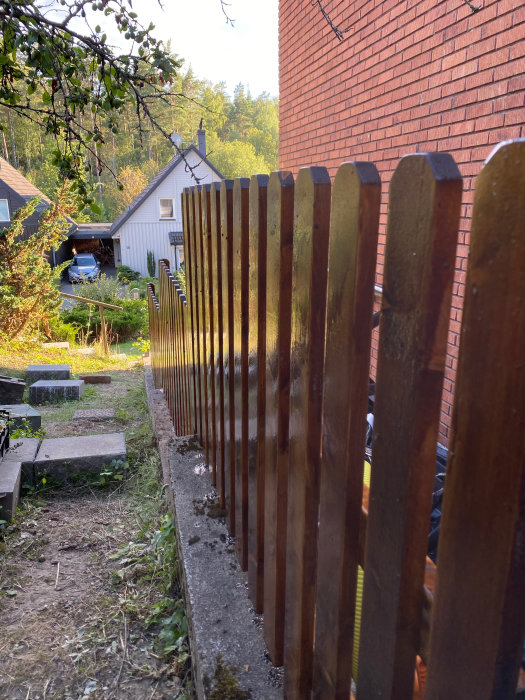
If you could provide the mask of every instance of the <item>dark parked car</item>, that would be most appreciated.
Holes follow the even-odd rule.
[[[76,254],[67,269],[68,280],[72,283],[84,281],[93,281],[97,279],[100,273],[100,264],[96,259],[92,253],[85,253],[83,254]]]

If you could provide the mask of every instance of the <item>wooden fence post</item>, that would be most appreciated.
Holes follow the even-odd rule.
[[[235,547],[239,561],[243,570],[247,570],[248,560],[248,484],[247,461],[248,435],[248,283],[249,265],[248,261],[249,227],[249,178],[238,178],[234,180],[233,197],[233,312],[235,407],[235,502],[236,536]]]
[[[256,612],[261,613],[263,609],[264,562],[264,474],[266,379],[265,365],[266,361],[266,277],[267,201],[268,175],[255,175],[251,178],[249,190],[249,230],[248,331],[248,426],[247,462],[248,482],[248,577],[249,593]]]
[[[319,487],[326,291],[330,210],[330,179],[325,168],[315,167],[300,169],[296,184],[292,292],[291,374],[290,401],[290,447],[287,531],[285,633],[285,691],[288,698],[299,699],[308,698],[311,691],[312,674]]]
[[[351,682],[354,620],[362,497],[364,453],[368,399],[370,351],[380,200],[380,178],[374,165],[369,163],[346,163],[340,167],[335,179],[332,194],[327,312],[327,327],[323,408],[323,443],[321,469],[317,589],[314,659],[314,698],[349,698]]]
[[[431,650],[426,696],[429,700],[474,698],[478,700],[510,700],[515,697],[525,631],[525,192],[525,140],[500,144],[483,168],[476,182],[462,331],[458,367],[451,447],[447,471],[438,559],[438,580],[431,634]]]
[[[358,697],[403,700],[412,696],[416,655],[420,641],[425,563],[435,464],[439,417],[461,197],[461,175],[449,154],[422,154],[403,158],[395,171],[390,186],[388,223],[376,392],[373,455],[368,524],[367,528],[363,606],[357,687]]]
[[[268,190],[266,314],[266,415],[265,438],[265,511],[264,572],[264,635],[271,659],[276,667],[283,664],[285,600],[287,503],[288,490],[289,422],[291,303],[293,239],[294,179],[290,172],[275,172],[270,175]]]

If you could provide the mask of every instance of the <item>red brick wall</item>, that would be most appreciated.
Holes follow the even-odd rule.
[[[333,177],[340,163],[349,160],[369,160],[377,164],[383,183],[381,226],[384,234],[388,183],[399,159],[410,152],[447,151],[453,155],[464,179],[464,190],[442,412],[439,441],[447,445],[458,346],[474,179],[493,146],[502,140],[525,136],[525,7],[523,0],[476,0],[481,9],[473,14],[463,0],[323,0],[323,6],[340,29],[351,28],[340,43],[311,0],[280,0],[279,18],[280,94],[280,168],[296,172],[301,166],[326,165]],[[384,241],[382,234],[379,247],[378,283],[381,279]]]

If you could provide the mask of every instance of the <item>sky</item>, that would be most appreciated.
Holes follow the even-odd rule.
[[[240,82],[249,87],[251,94],[255,97],[264,92],[278,97],[278,0],[228,0],[227,12],[233,21],[233,27],[226,23],[220,0],[163,0],[163,11],[155,0],[134,0],[133,9],[143,24],[153,22],[156,28],[153,35],[166,41],[171,39],[171,49],[185,60],[184,68],[191,65],[197,77],[210,80],[214,83],[225,81],[228,93],[232,94],[236,85]]]

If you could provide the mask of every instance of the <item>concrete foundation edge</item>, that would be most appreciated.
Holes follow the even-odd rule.
[[[266,652],[262,632],[262,617],[255,614],[247,593],[246,575],[240,570],[223,518],[218,516],[215,495],[201,449],[193,437],[176,437],[162,390],[155,389],[151,368],[146,365],[145,380],[148,403],[161,460],[163,477],[170,509],[175,518],[187,612],[196,697],[202,700],[206,698],[208,681],[213,678],[218,656],[222,656],[223,664],[235,667],[237,679],[241,688],[250,692],[250,697],[259,700],[276,700],[282,698],[282,669],[273,668]]]

